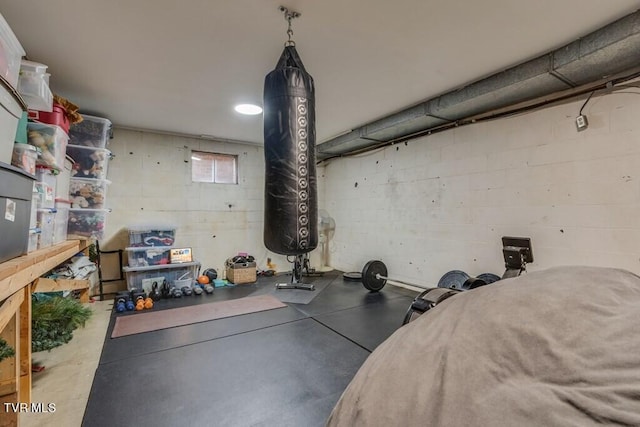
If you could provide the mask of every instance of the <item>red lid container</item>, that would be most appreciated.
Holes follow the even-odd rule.
[[[64,132],[68,134],[70,125],[69,119],[66,115],[66,109],[59,104],[53,103],[53,112],[48,112],[33,110],[28,110],[28,119],[43,123],[48,124],[56,125],[62,128]]]

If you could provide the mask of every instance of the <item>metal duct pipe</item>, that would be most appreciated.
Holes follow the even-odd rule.
[[[464,87],[425,101],[417,105],[362,126],[347,133],[316,145],[318,160],[362,150],[411,135],[422,133],[474,116],[598,81],[640,66],[640,11],[636,11],[588,35],[551,52],[498,73]]]

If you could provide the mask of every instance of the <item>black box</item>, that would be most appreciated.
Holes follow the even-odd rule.
[[[27,253],[31,212],[33,184],[36,177],[16,167],[0,162],[0,263]]]

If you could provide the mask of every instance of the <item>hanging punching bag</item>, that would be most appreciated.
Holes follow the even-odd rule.
[[[313,79],[306,71],[294,45],[286,45],[275,69],[266,76],[263,95],[264,143],[265,164],[266,168],[265,189],[264,245],[271,251],[283,255],[298,255],[306,253],[316,248],[318,243],[317,224],[317,195],[315,153],[315,116]]]

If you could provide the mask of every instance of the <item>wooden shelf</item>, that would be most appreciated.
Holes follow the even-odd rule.
[[[87,303],[90,301],[89,294],[90,281],[87,279],[59,279],[39,278],[34,283],[31,289],[34,292],[57,292],[67,290],[80,290],[79,302],[83,303]]]
[[[70,240],[50,247],[35,251],[29,254],[8,261],[4,263],[0,264],[0,301],[4,300],[19,290],[38,279],[39,277],[78,253],[86,249],[88,243],[84,240]]]
[[[36,251],[0,264],[0,336],[8,342],[15,350],[16,356],[0,362],[0,407],[4,408],[4,403],[31,403],[31,295],[33,291],[44,292],[67,290],[83,290],[81,301],[88,302],[89,280],[44,279],[39,277],[75,255],[87,249],[89,241],[84,240],[70,240],[50,247]],[[3,412],[0,422],[0,426],[18,424],[18,413]]]

